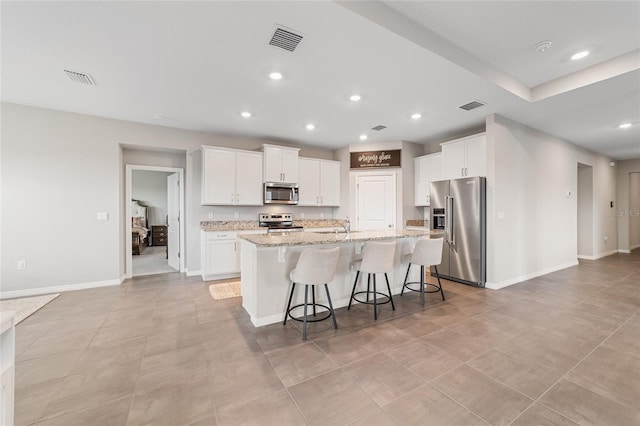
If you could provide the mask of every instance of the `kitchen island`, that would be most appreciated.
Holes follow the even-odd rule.
[[[335,278],[329,285],[334,308],[348,306],[355,273],[349,268],[352,262],[361,258],[362,246],[369,241],[380,241],[397,240],[394,271],[388,275],[392,293],[400,294],[407,264],[405,258],[407,254],[411,253],[417,239],[432,236],[440,236],[442,233],[425,230],[408,230],[404,229],[384,231],[354,231],[350,233],[320,232],[294,232],[279,234],[253,234],[239,235],[241,246],[241,271],[243,307],[249,314],[254,325],[261,326],[278,322],[283,320],[290,286],[289,273],[296,265],[300,255],[306,248],[330,248],[338,246],[341,248]],[[324,292],[317,291],[316,298],[319,303],[326,303]],[[294,296],[294,304],[302,303],[302,292]],[[415,275],[410,275],[410,280],[420,279]],[[412,272],[420,269],[412,267]]]

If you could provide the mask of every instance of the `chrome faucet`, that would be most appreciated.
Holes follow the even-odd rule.
[[[350,233],[350,221],[348,217],[346,217],[345,223],[341,224],[345,231],[349,236]]]

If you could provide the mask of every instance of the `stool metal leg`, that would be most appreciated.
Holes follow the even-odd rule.
[[[377,293],[376,284],[376,275],[374,272],[373,277],[373,291],[374,311],[374,320],[377,320],[377,302],[376,291]],[[370,273],[369,276],[371,275]]]
[[[403,296],[404,290],[406,286],[407,281],[410,269],[411,263],[409,263],[407,269],[407,270],[403,284],[403,286],[401,292],[401,296]]]
[[[368,274],[367,281],[367,288],[366,297],[366,301],[369,302],[370,293],[371,275],[372,274]],[[375,276],[374,274],[374,278],[375,280]]]
[[[315,291],[315,285],[312,285],[312,302],[313,316],[316,317],[316,308]]]
[[[353,301],[357,283],[359,277],[360,271],[358,270],[355,278],[350,300],[348,306],[348,310],[350,310],[352,302]]]
[[[445,299],[445,297],[443,291],[442,285],[440,279],[439,272],[438,274],[437,266],[434,266],[434,267],[436,274],[436,275],[440,289],[441,294],[443,302]]]
[[[283,325],[286,325],[287,320],[289,315],[290,309],[291,304],[294,292],[295,286],[296,285],[294,281],[292,284],[292,285],[289,299],[286,312],[285,313],[284,322],[283,320]]]
[[[420,275],[421,273],[420,282],[421,302],[423,306],[425,303],[425,270],[424,265],[421,265],[420,268]]]
[[[328,302],[330,308],[333,321],[334,325],[335,330],[336,329],[338,328],[336,318],[334,309],[332,303],[328,287],[328,286],[325,282],[324,286],[326,291]]]
[[[307,332],[307,315],[308,295],[308,285],[305,285],[305,290],[304,311],[303,332],[303,340],[306,340]]]
[[[392,308],[395,312],[395,307],[392,296],[390,287],[387,273],[385,273],[385,278],[388,291],[389,297],[392,307]]]

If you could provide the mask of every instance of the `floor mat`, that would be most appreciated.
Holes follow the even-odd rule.
[[[218,300],[241,296],[241,281],[234,281],[232,282],[228,282],[213,284],[210,285],[209,288],[210,293],[214,299]]]
[[[0,300],[0,311],[12,311],[16,312],[16,324],[20,322],[47,304],[60,295],[59,292],[55,294],[15,299]]]

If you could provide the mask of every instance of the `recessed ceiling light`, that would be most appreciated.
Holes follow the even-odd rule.
[[[630,123],[623,123],[618,126],[618,127],[622,129],[630,128],[633,125]]]
[[[536,44],[533,48],[533,51],[537,53],[543,53],[551,47],[552,42],[548,40],[547,40]]]
[[[360,101],[361,100],[361,96],[356,94],[355,94],[351,96],[350,97],[349,99],[354,102]]]
[[[156,120],[163,120],[165,117],[161,115],[155,115],[152,117]]]
[[[415,113],[411,115],[411,118],[415,120],[419,119],[423,116],[422,115],[421,113]]]
[[[589,51],[582,51],[577,53],[572,56],[571,57],[572,60],[578,60],[584,58],[589,55]]]
[[[277,72],[273,72],[269,74],[269,77],[274,80],[279,80],[283,77],[281,73]]]
[[[245,118],[249,118],[253,115],[251,113],[247,111],[242,111],[240,115]]]
[[[359,139],[362,140],[362,141],[367,140],[368,136],[365,134],[363,134],[359,136]]]
[[[310,123],[306,125],[306,129],[309,130],[313,130],[315,129],[315,125],[311,123]]]

